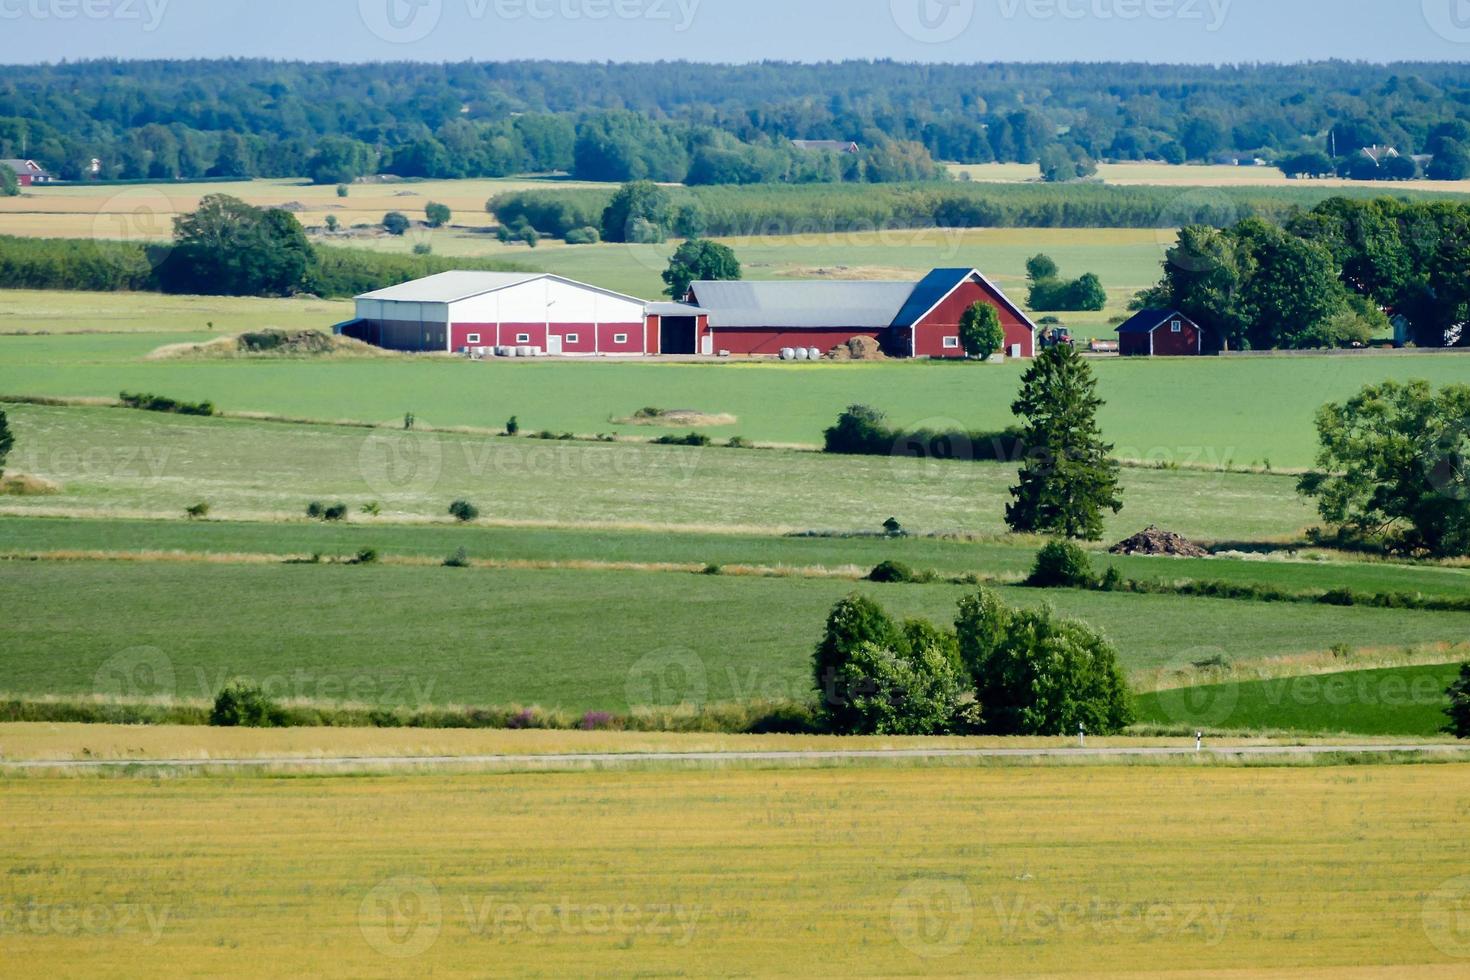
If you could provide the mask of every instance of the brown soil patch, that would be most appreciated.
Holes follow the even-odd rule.
[[[1174,532],[1159,529],[1153,524],[1142,531],[1113,546],[1110,550],[1111,554],[1184,557],[1207,557],[1211,554],[1203,547]]]

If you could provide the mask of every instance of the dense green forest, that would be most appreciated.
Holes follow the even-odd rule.
[[[1091,160],[1208,160],[1224,154],[1292,158],[1331,153],[1345,161],[1362,146],[1392,144],[1404,155],[1449,151],[1455,158],[1470,141],[1470,68],[1434,63],[1201,66],[1113,64],[916,65],[889,61],[810,64],[587,64],[554,62],[341,64],[234,61],[98,61],[0,68],[0,156],[30,156],[69,180],[89,176],[94,158],[106,179],[295,176],[336,182],[374,171],[433,177],[499,176],[532,171],[567,171],[593,180],[649,179],[711,184],[771,182],[908,181],[935,176],[933,160],[1038,162],[1044,158]],[[864,149],[860,155],[795,151],[792,138],[854,140]]]

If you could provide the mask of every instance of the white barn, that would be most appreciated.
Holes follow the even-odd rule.
[[[340,333],[390,349],[410,351],[489,352],[506,348],[526,349],[542,355],[622,355],[699,353],[708,334],[706,313],[680,304],[654,303],[550,274],[452,271],[356,296],[356,318],[338,327]]]

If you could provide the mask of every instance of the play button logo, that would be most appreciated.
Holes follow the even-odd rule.
[[[359,0],[359,10],[362,21],[371,33],[387,43],[408,44],[423,40],[438,26],[443,10],[443,0]]]

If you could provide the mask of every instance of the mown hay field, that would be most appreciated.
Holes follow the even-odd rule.
[[[22,778],[0,782],[0,802],[8,816],[0,843],[7,871],[7,968],[25,976],[66,968],[95,975],[165,973],[415,975],[485,971],[520,974],[757,973],[780,961],[794,972],[873,976],[973,974],[1275,976],[1283,974],[1449,976],[1460,974],[1468,948],[1458,915],[1468,887],[1458,872],[1470,859],[1460,802],[1470,789],[1470,765],[1283,768],[853,769],[326,778]]]

